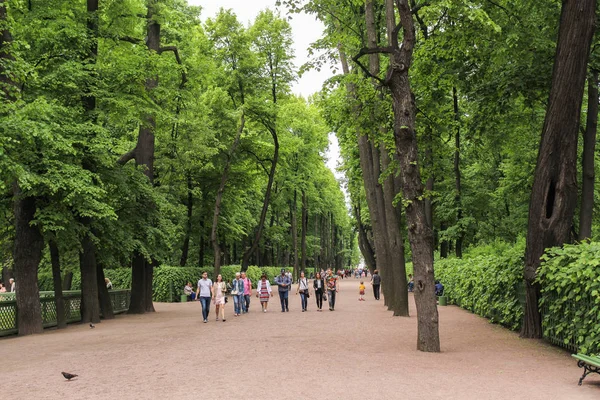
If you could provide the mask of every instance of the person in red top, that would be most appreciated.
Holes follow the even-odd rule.
[[[244,288],[244,300],[242,303],[242,312],[244,313],[248,313],[249,311],[250,301],[252,294],[252,284],[251,280],[247,277],[245,272],[241,272],[241,278],[243,282]]]
[[[329,305],[329,310],[334,312],[335,306],[336,294],[339,290],[338,287],[337,276],[334,275],[331,269],[328,269],[327,272],[326,282],[328,295]]]

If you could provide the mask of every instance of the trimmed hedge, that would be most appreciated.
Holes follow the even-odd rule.
[[[542,258],[543,262],[539,270],[538,279],[542,284],[542,300],[544,335],[550,337],[563,339],[564,344],[573,343],[579,348],[579,352],[587,354],[600,353],[600,243],[592,242],[549,249]]]
[[[153,290],[153,300],[159,302],[165,302],[178,301],[184,287],[187,282],[192,282],[194,287],[201,276],[203,272],[207,272],[210,278],[215,280],[213,267],[179,267],[161,266],[154,269]],[[131,288],[131,269],[127,268],[121,268],[119,269],[109,269],[105,270],[105,276],[111,280],[114,288]],[[256,287],[256,282],[260,280],[261,276],[264,272],[272,283],[275,277],[280,274],[281,267],[263,267],[249,266],[246,273],[253,283],[253,287]],[[51,271],[43,271],[38,274],[38,283],[40,290],[54,291]],[[235,277],[235,273],[240,271],[241,267],[238,265],[221,266],[221,274],[225,282],[231,282]],[[80,290],[81,286],[81,279],[79,271],[74,271],[73,275],[72,290]],[[294,268],[285,268],[292,272]],[[310,269],[307,269],[307,274],[310,274]]]
[[[492,322],[499,323],[511,329],[516,330],[520,327],[523,315],[523,307],[519,299],[519,291],[522,284],[524,248],[521,244],[503,251],[499,254],[467,256],[461,259],[451,258],[438,260],[435,264],[435,276],[444,286],[445,294],[450,302],[484,317],[489,318]]]

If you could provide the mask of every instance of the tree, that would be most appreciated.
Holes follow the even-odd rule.
[[[528,338],[541,338],[541,319],[538,302],[540,286],[535,279],[544,249],[568,243],[571,239],[571,230],[576,203],[577,189],[576,168],[579,121],[589,53],[595,26],[595,13],[596,5],[594,0],[565,0],[562,5],[550,95],[540,143],[530,203],[524,273],[526,288],[526,305],[521,336]]]

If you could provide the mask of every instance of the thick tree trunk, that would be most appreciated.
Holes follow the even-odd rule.
[[[540,288],[535,280],[541,257],[546,248],[561,245],[569,241],[577,199],[577,146],[579,122],[590,46],[595,28],[595,0],[563,0],[562,5],[556,54],[552,77],[552,83],[546,116],[543,127],[530,203],[524,273],[527,303],[521,332],[521,336],[527,338],[538,338],[542,337],[541,318],[537,302]]]
[[[594,158],[596,142],[597,128],[599,95],[598,90],[598,70],[592,70],[588,77],[588,99],[586,128],[583,139],[582,174],[582,193],[579,223],[579,241],[591,238],[592,234],[592,223],[594,200],[595,172],[595,165]]]
[[[15,230],[14,253],[14,265],[16,288],[16,298],[18,313],[17,327],[19,335],[25,335],[41,333],[43,329],[38,284],[37,271],[42,255],[44,244],[43,238],[37,226],[32,226],[31,222],[35,219],[36,207],[35,197],[24,197],[18,185],[14,183],[14,208]]]
[[[67,327],[65,308],[65,304],[62,291],[63,291],[62,286],[60,262],[60,258],[58,246],[54,240],[50,240],[48,244],[50,253],[53,281],[55,302],[57,319],[57,328],[62,329]]]
[[[182,249],[182,253],[179,265],[182,267],[186,266],[189,253],[190,238],[192,230],[193,203],[193,186],[192,177],[190,171],[187,174],[187,199],[186,203],[187,209],[187,219],[186,232]]]
[[[114,314],[112,304],[110,297],[108,288],[106,286],[105,276],[102,264],[97,262],[97,269],[96,267],[97,277],[98,296],[100,311],[103,319],[114,319]]]
[[[392,43],[392,51],[387,81],[392,95],[394,118],[394,133],[400,168],[403,198],[405,206],[409,240],[411,247],[414,271],[415,291],[415,298],[418,320],[418,333],[417,350],[429,352],[439,352],[440,348],[437,305],[434,290],[433,249],[433,234],[427,223],[423,195],[423,186],[420,175],[418,149],[415,128],[415,106],[408,75],[415,43],[414,21],[407,0],[396,0],[400,17],[400,24],[403,30],[402,46],[398,45],[398,32],[395,27],[392,32],[388,32]],[[387,12],[387,19],[395,21],[395,14]]]
[[[132,262],[132,269],[131,292],[130,305],[128,310],[128,314],[143,314],[145,311],[145,293],[146,287],[145,278],[146,280],[145,269],[146,261],[143,255],[137,252],[134,255]]]
[[[86,233],[81,243],[82,249],[80,256],[81,286],[81,321],[84,323],[96,323],[100,322],[100,309],[97,279],[97,271],[96,248],[91,238],[89,233]]]
[[[462,216],[463,210],[462,210],[461,187],[460,155],[460,118],[459,111],[457,90],[454,85],[452,90],[453,98],[453,103],[454,117],[456,125],[455,139],[454,160],[455,188],[455,202],[457,209],[457,224],[459,228],[458,231],[458,236],[456,240],[455,253],[457,258],[462,258],[463,232],[461,225]]]

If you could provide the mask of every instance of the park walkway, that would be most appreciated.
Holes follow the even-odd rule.
[[[212,309],[209,323],[202,324],[199,303],[156,304],[157,313],[138,316],[120,315],[115,320],[103,322],[92,329],[84,325],[74,325],[63,331],[48,331],[41,335],[0,339],[0,390],[11,399],[264,399],[525,399],[600,399],[600,375],[588,377],[581,388],[576,385],[581,371],[568,353],[539,341],[520,340],[516,334],[456,307],[440,307],[442,354],[427,354],[416,351],[416,317],[411,295],[411,318],[394,317],[369,293],[365,302],[357,302],[358,282],[352,279],[342,282],[336,311],[318,313],[311,296],[308,312],[302,314],[299,297],[291,294],[290,313],[280,313],[277,295],[271,300],[269,313],[263,314],[255,296],[249,314],[233,318],[232,302],[228,304],[227,322],[215,322]],[[78,374],[79,378],[70,382],[63,380],[61,370]]]

